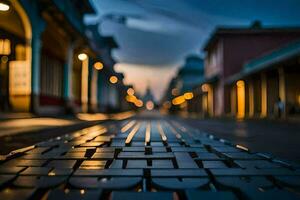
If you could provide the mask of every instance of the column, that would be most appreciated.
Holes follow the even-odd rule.
[[[81,98],[82,108],[82,112],[86,113],[88,110],[88,77],[89,63],[89,59],[88,57],[82,61],[82,66],[81,83]]]
[[[232,117],[235,117],[237,112],[236,109],[237,96],[236,95],[236,85],[233,85],[231,89],[231,97],[230,95],[231,102],[231,113]]]
[[[236,84],[237,88],[237,118],[240,119],[244,118],[245,116],[245,82],[242,80],[238,80]]]
[[[208,98],[207,96],[208,100],[208,110],[210,117],[213,117],[214,115],[214,95],[213,86],[209,84],[208,85]]]
[[[32,87],[31,94],[31,112],[36,113],[38,113],[39,105],[40,85],[40,73],[41,49],[41,32],[37,31],[33,34],[32,43],[32,60],[31,67],[32,65],[31,78],[31,89]]]
[[[90,95],[91,101],[91,107],[94,112],[97,112],[97,106],[98,102],[97,98],[98,94],[98,83],[97,85],[98,79],[98,71],[94,68],[92,69],[91,86],[91,97]]]
[[[284,105],[284,109],[282,115],[283,118],[287,117],[286,116],[286,86],[285,75],[283,67],[280,67],[278,70],[279,80],[278,78],[279,82],[279,96]]]
[[[254,109],[255,111],[254,104],[254,88],[253,81],[251,80],[249,80],[248,84],[249,100],[249,117],[253,117],[254,115]]]
[[[72,93],[72,85],[73,63],[74,47],[73,43],[70,43],[70,44],[67,51],[67,61],[64,68],[64,87],[63,96],[67,107],[70,108],[72,107],[72,102],[73,98]]]
[[[262,73],[261,76],[261,116],[262,118],[267,117],[267,77],[265,73]]]

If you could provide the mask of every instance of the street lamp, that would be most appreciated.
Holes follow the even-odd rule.
[[[193,97],[193,93],[191,92],[188,92],[184,93],[184,96],[185,100],[191,100]]]
[[[133,88],[128,88],[127,93],[127,94],[132,96],[133,94],[134,96],[135,92]]]
[[[87,59],[87,54],[83,53],[81,53],[78,55],[78,59],[81,61],[83,61]]]
[[[9,10],[10,8],[10,6],[8,2],[6,1],[0,1],[0,11],[3,11],[4,12]]]
[[[103,65],[101,62],[97,62],[94,64],[94,68],[97,70],[102,70],[104,66]]]
[[[111,76],[109,80],[112,84],[116,84],[118,82],[118,78],[115,76]]]
[[[154,109],[154,103],[151,101],[147,101],[146,104],[146,109],[150,111]]]
[[[135,106],[139,107],[139,108],[143,107],[143,101],[139,100],[138,100],[134,102]]]

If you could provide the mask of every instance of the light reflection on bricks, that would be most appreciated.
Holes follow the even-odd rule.
[[[162,199],[199,199],[203,198],[220,199],[269,199],[273,197],[284,199],[295,199],[300,198],[300,172],[299,167],[288,164],[257,153],[253,153],[228,142],[219,140],[209,135],[198,131],[178,122],[162,120],[128,120],[124,122],[115,122],[113,130],[111,125],[99,125],[37,144],[34,148],[15,153],[3,160],[0,165],[0,199],[79,199],[83,198],[88,199],[138,199],[142,198],[151,199],[155,198]]]

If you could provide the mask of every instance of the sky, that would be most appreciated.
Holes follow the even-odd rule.
[[[300,26],[300,0],[90,0],[97,12],[97,15],[91,16],[87,16],[84,21],[88,24],[95,23],[99,24],[99,32],[104,35],[113,36],[120,47],[113,51],[113,57],[118,62],[114,67],[116,71],[124,73],[126,84],[132,84],[139,93],[143,94],[148,85],[150,87],[156,99],[159,100],[167,87],[169,82],[179,68],[184,62],[185,57],[190,54],[197,54],[201,57],[203,57],[202,47],[216,27],[221,26],[249,26],[255,20],[260,20],[263,26]]]

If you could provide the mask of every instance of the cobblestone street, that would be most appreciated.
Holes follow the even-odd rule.
[[[0,199],[123,199],[151,199],[155,198],[164,199],[254,199],[299,199],[300,166],[287,163],[279,159],[275,159],[265,154],[253,153],[242,146],[237,146],[226,141],[217,139],[209,135],[188,126],[184,123],[152,114],[139,116],[124,121],[103,123],[103,125],[97,125],[41,142],[33,146],[16,151],[3,158],[0,167],[0,185],[2,189],[0,193]]]
[[[300,29],[300,3],[296,0],[275,1],[265,0],[198,1],[192,0],[0,0],[0,200],[226,200],[289,200],[300,199]]]
[[[240,121],[228,119],[187,119],[189,120],[184,120],[186,123],[198,129],[206,132],[211,133],[216,136],[233,142],[233,143],[242,145],[252,150],[253,151],[269,153],[282,158],[300,163],[300,150],[299,146],[300,140],[300,134],[299,136],[300,127],[299,123],[295,122],[276,121],[260,120],[250,120]]]

